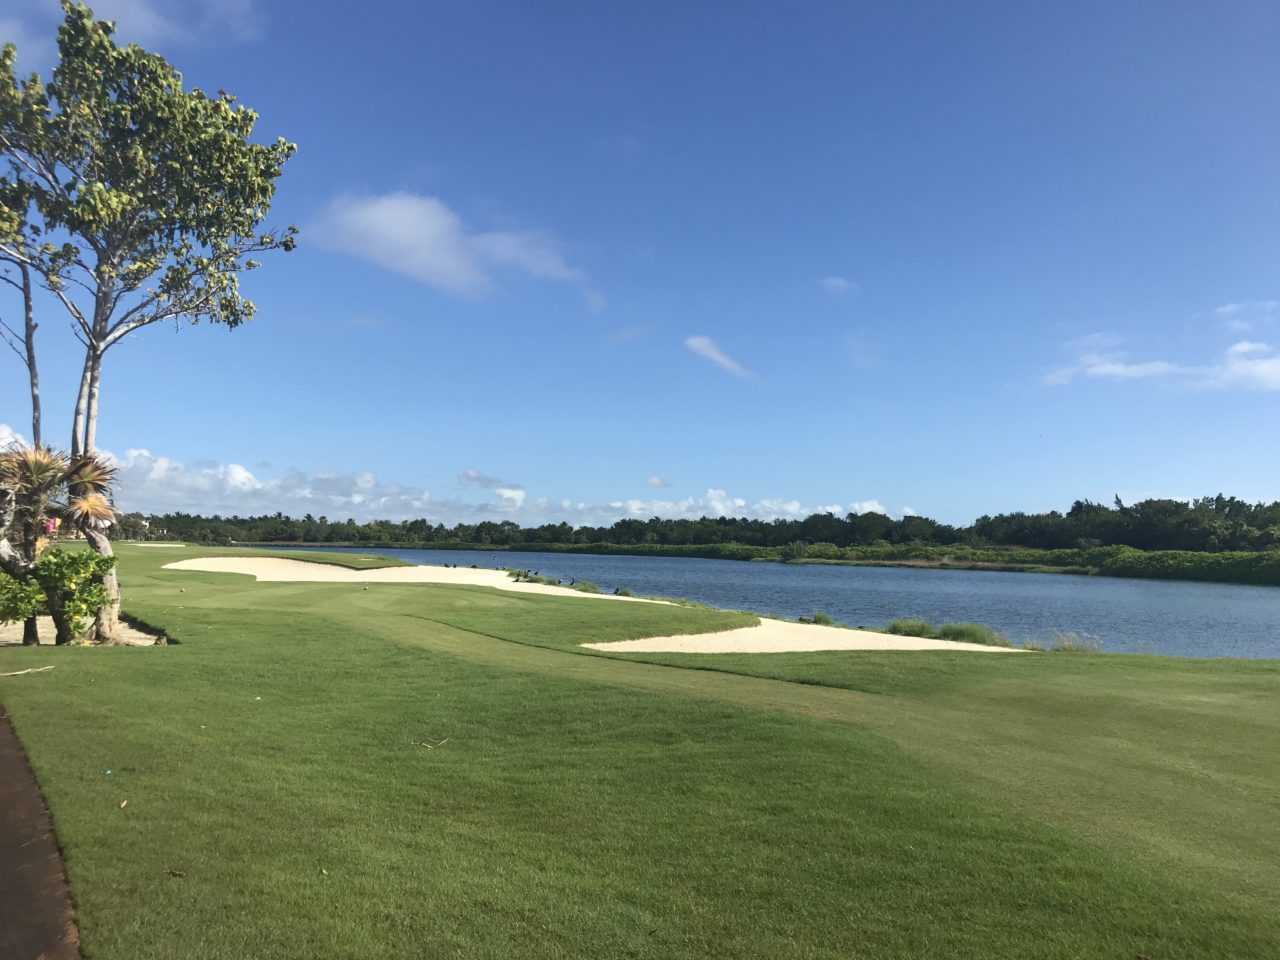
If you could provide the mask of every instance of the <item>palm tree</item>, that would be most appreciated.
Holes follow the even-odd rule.
[[[98,551],[112,554],[104,532],[117,515],[107,496],[116,470],[96,454],[72,456],[40,446],[16,446],[0,453],[0,571],[19,581],[33,580],[46,522],[55,517],[84,534]],[[118,589],[113,571],[102,578],[109,600],[105,617],[100,610],[96,626],[99,641],[114,639],[118,601]],[[70,629],[59,592],[46,590],[46,600],[57,631],[59,644],[71,641]],[[34,616],[24,621],[24,643],[38,643],[38,627]]]

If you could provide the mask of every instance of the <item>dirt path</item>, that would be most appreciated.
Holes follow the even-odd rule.
[[[80,960],[79,941],[61,857],[52,829],[51,820],[28,760],[5,711],[0,706],[0,956],[8,960]]]

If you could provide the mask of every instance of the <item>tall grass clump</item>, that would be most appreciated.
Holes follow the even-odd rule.
[[[885,628],[885,632],[890,634],[926,638],[931,639],[937,637],[937,631],[933,624],[926,620],[920,619],[896,619]]]
[[[1006,647],[1012,647],[1013,643],[1009,638],[984,625],[976,623],[945,623],[938,629],[937,638],[945,640],[975,644]]]
[[[1102,648],[1102,640],[1098,637],[1071,631],[1060,631],[1055,636],[1049,649],[1056,652],[1080,652],[1093,653],[1100,652]]]
[[[585,581],[578,581],[570,585],[571,589],[590,594],[599,594],[604,592],[595,582]]]
[[[505,572],[518,583],[530,583],[546,585],[560,585],[560,580],[550,577],[538,575],[526,570],[507,568]]]

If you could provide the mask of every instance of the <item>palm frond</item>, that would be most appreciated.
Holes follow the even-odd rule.
[[[65,520],[76,526],[103,526],[115,521],[118,513],[106,497],[98,493],[90,493],[83,496],[71,498],[59,511]]]
[[[93,494],[105,495],[113,484],[118,471],[114,465],[94,454],[87,454],[78,458],[71,464],[66,481],[69,494],[73,497],[81,497]]]

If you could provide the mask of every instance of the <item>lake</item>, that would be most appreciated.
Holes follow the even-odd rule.
[[[415,563],[528,569],[550,577],[593,581],[609,592],[625,586],[638,595],[683,597],[715,606],[795,619],[819,611],[849,625],[881,626],[896,618],[980,622],[1020,641],[1050,642],[1062,630],[1098,638],[1106,652],[1131,652],[1194,657],[1280,658],[1280,588],[1046,574],[768,563],[700,559],[543,553],[322,547],[299,548],[388,555]]]

